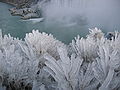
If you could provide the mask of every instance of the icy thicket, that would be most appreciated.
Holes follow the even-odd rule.
[[[14,38],[9,35],[5,35],[3,36],[1,30],[0,33],[0,90],[119,90],[120,88],[120,36],[118,32],[114,32],[114,36],[113,34],[110,41],[108,37],[108,39],[104,37],[104,33],[96,28],[94,29],[90,29],[90,34],[85,38],[80,38],[80,36],[78,36],[68,45],[66,45],[61,42],[57,40],[50,34],[42,33],[37,30],[33,30],[32,33],[26,34],[24,41],[16,38]]]

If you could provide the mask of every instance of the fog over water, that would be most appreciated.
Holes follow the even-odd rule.
[[[13,6],[7,5],[9,4],[0,3],[0,27],[3,31],[4,34],[10,33],[13,36],[21,38],[24,38],[25,34],[32,31],[32,29],[38,29],[42,32],[52,33],[57,39],[67,43],[71,42],[72,39],[79,34],[81,36],[86,36],[87,33],[88,35],[88,28],[92,28],[97,27],[103,30],[103,32],[113,31],[116,30],[120,31],[120,0],[51,0],[51,1],[45,4],[42,9],[43,16],[45,19],[44,21],[39,23],[35,23],[27,21],[26,22],[21,20],[20,17],[16,16],[11,16],[9,11],[7,10]]]
[[[109,31],[110,30],[119,30],[120,28],[120,0],[51,0],[51,3],[48,4],[46,8],[45,13],[47,19],[56,21],[64,23],[64,24],[67,23],[69,24],[74,22],[75,23],[79,25],[80,25],[81,22],[84,22],[89,28],[94,27],[99,27],[105,29]],[[73,25],[75,25],[74,23]]]

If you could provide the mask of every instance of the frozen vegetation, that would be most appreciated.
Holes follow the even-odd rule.
[[[2,35],[2,31],[0,31],[0,90],[120,90],[120,36],[118,32],[110,33],[109,37],[105,38],[104,33],[100,30],[96,28],[94,29],[90,29],[90,33],[84,38],[78,36],[68,45],[66,45],[60,41],[55,39],[51,34],[42,33],[37,30],[33,30],[32,33],[28,33],[24,39],[25,40],[21,40],[17,38],[12,37],[9,35]]]

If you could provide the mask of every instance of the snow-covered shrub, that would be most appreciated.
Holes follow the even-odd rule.
[[[2,32],[0,32],[0,77],[2,77],[4,82],[1,82],[1,84],[7,86],[7,90],[13,89],[17,90],[20,89],[24,90],[27,86],[30,90],[30,88],[34,89],[32,90],[37,89],[36,85],[34,84],[35,82],[40,86],[37,88],[45,88],[42,86],[47,85],[46,87],[48,87],[53,88],[49,85],[53,85],[51,83],[50,76],[48,73],[41,69],[43,68],[45,59],[42,56],[45,52],[49,53],[54,56],[58,59],[58,57],[54,55],[57,55],[56,49],[57,47],[55,46],[63,45],[62,43],[57,40],[54,39],[52,35],[48,35],[44,33],[41,33],[37,34],[38,31],[37,30],[35,36],[39,38],[33,38],[39,41],[39,43],[35,44],[35,42],[32,42],[32,40],[34,41],[32,36],[28,35],[28,38],[26,35],[25,41],[20,40],[12,37],[10,35],[6,35],[2,36]],[[42,48],[40,49],[41,54],[38,55],[39,50],[38,48]],[[35,49],[33,44],[37,45],[36,46],[37,49]],[[34,31],[33,31],[34,33],[36,32]],[[39,40],[40,38],[40,42]],[[38,49],[38,51],[36,50]],[[50,51],[51,50],[53,51]]]
[[[45,61],[46,67],[44,67],[45,70],[50,73],[55,80],[58,84],[58,90],[96,90],[99,83],[94,77],[94,74],[92,68],[92,63],[87,64],[85,63],[83,63],[83,58],[82,60],[81,56],[77,56],[73,53],[69,58],[68,53],[66,47],[63,46],[58,48],[58,52],[60,56],[60,60],[56,61],[53,57],[47,54],[46,56],[45,54],[45,58],[47,59],[46,63]],[[86,68],[87,67],[85,71],[83,68],[83,64],[86,64]]]
[[[71,44],[76,53],[76,54],[81,55],[81,57],[85,60],[90,61],[94,60],[92,59],[97,57],[97,48],[98,50],[97,45],[96,43],[92,41],[92,42],[89,40],[83,38],[79,38],[79,37],[74,40],[76,41],[72,41],[72,44]]]
[[[7,90],[15,89],[16,90],[20,88],[24,88],[23,89],[29,84],[33,85],[32,84],[37,72],[38,72],[39,68],[38,69],[39,61],[36,57],[35,56],[33,60],[32,56],[35,54],[29,56],[29,57],[28,57],[25,52],[24,54],[22,47],[28,47],[24,45],[21,43],[25,43],[22,41],[14,38],[9,35],[10,36],[4,35],[6,36],[2,37],[2,32],[0,32],[0,76],[3,77],[3,82],[2,84],[6,86],[7,86]],[[33,53],[31,49],[25,48],[27,52],[31,51],[30,53],[32,52]],[[29,59],[30,56],[31,59]],[[22,85],[23,84],[25,85]]]
[[[111,47],[114,49],[118,50],[119,53],[120,51],[120,33],[118,32],[114,32],[114,37],[112,37],[112,39],[110,43]]]
[[[40,33],[37,29],[36,31],[34,30],[33,29],[32,33],[26,34],[25,41],[26,43],[27,41],[29,45],[30,44],[33,48],[35,52],[39,55],[42,55],[47,52],[48,53],[54,57],[58,59],[59,59],[59,56],[57,50],[57,46],[59,46],[63,45],[63,43],[57,40],[52,36],[54,35],[43,33],[45,32]]]
[[[99,29],[95,27],[94,29],[89,29],[89,33],[91,33],[87,35],[87,38],[92,39],[96,41],[97,39],[101,39],[104,35],[104,33]]]
[[[120,54],[118,50],[119,49],[113,48],[115,47],[110,45],[113,45],[110,43],[115,43],[115,41],[110,41],[106,40],[104,43],[104,44],[99,45],[99,50],[98,55],[99,55],[93,63],[93,69],[95,78],[99,81],[101,85],[99,89],[100,90],[115,90],[113,89],[117,90],[118,89],[117,85],[118,87],[118,84],[120,84],[117,79],[119,78],[120,80],[120,77],[119,76],[115,76],[116,74],[115,69],[119,69],[118,68],[120,65]],[[116,80],[115,82],[115,78],[117,78]]]
[[[56,81],[58,82],[58,86],[59,90],[75,90],[76,86],[77,88],[78,81],[79,79],[78,78],[79,70],[83,61],[80,57],[76,57],[75,54],[72,54],[70,59],[67,55],[68,54],[66,49],[63,45],[63,47],[59,47],[58,50],[58,52],[60,56],[60,60],[56,61],[55,58],[54,58],[51,56],[47,54],[46,56],[45,54],[45,58],[48,60],[44,63],[48,66],[44,68],[44,69],[50,73],[55,80]]]
[[[41,33],[37,30],[37,31],[33,30],[32,33],[26,34],[25,41],[20,40],[12,37],[10,35],[6,35],[2,36],[2,32],[0,30],[0,90],[119,90],[120,88],[120,36],[118,32],[114,32],[114,36],[110,37],[112,39],[106,38],[105,39],[104,35],[101,30],[100,30],[96,28],[94,29],[90,29],[90,34],[85,38],[80,38],[80,36],[79,36],[68,45],[65,45],[61,42],[55,39],[51,34]]]
[[[85,40],[85,38],[80,38],[80,37],[79,35],[76,39],[75,37],[75,41],[74,39],[71,44],[70,44],[73,49],[72,53],[74,51],[75,51],[77,55],[78,54],[81,55],[83,59],[88,61],[92,61],[99,55],[97,54],[98,50],[99,41],[101,41],[101,39],[102,39],[104,35],[101,30],[100,30],[96,28],[94,29],[90,29],[90,33]]]
[[[116,38],[112,40],[106,40],[108,39],[104,38],[104,34],[99,30],[97,31],[96,27],[94,32],[94,30],[88,35],[86,39],[82,38],[80,40],[80,37],[76,38],[75,41],[72,42],[71,45],[74,50],[71,52],[70,52],[71,54],[68,53],[66,47],[60,47],[58,48],[58,52],[60,56],[60,60],[56,61],[52,56],[48,55],[45,56],[45,57],[48,61],[45,62],[46,65],[45,70],[49,72],[54,78],[58,84],[58,86],[59,90],[101,90],[114,90],[119,89],[120,83],[119,81],[120,77],[120,73],[119,69],[120,65],[120,59],[119,61],[120,56],[119,49],[119,36],[117,32],[116,37]],[[74,75],[75,78],[71,78],[72,72],[73,74],[76,69],[70,66],[74,66],[70,64],[72,64],[73,63],[78,70],[77,75]],[[75,62],[79,62],[79,60],[83,60],[82,61],[79,65]],[[91,60],[93,62],[85,62]],[[75,56],[74,57],[74,58],[71,57]]]

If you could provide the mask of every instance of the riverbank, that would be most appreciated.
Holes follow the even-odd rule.
[[[21,16],[21,19],[25,19],[23,20],[34,18],[38,18],[42,17],[42,16],[37,4],[31,5],[33,3],[29,1],[26,1],[26,0],[22,2],[23,1],[19,2],[18,1],[14,1],[6,0],[8,1],[4,0],[6,1],[0,0],[0,2],[6,3],[11,5],[15,7],[9,9],[9,10],[11,14],[11,15],[16,16]]]
[[[20,1],[16,0],[0,0],[0,2],[4,2],[5,3],[10,4],[18,8],[22,8],[23,6],[23,8],[27,7],[31,7],[30,6],[33,2],[33,0],[18,0]]]
[[[17,9],[16,7],[12,8],[9,9],[9,10],[11,14],[11,15],[16,16],[21,16],[21,19],[25,19],[23,20],[34,18],[38,18],[42,17],[41,12],[38,8],[37,4],[36,6],[31,6],[33,7],[27,8]]]

